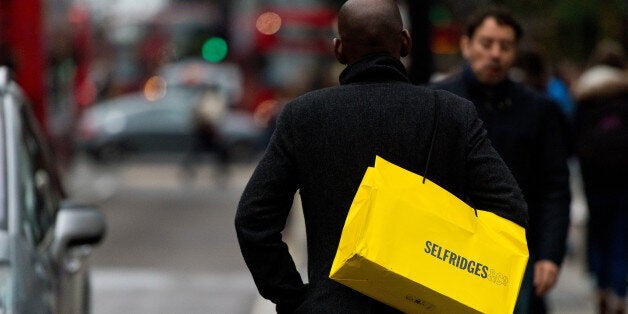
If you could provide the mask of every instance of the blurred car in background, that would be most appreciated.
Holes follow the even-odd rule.
[[[99,243],[105,235],[105,216],[98,210],[89,206],[73,204],[66,200],[62,185],[46,141],[40,131],[31,109],[21,90],[10,78],[7,67],[0,67],[0,173],[0,288],[0,313],[88,313],[90,306],[90,290],[88,260],[91,247]]]
[[[160,69],[159,74],[149,79],[141,92],[132,93],[108,99],[94,105],[85,111],[79,123],[76,141],[79,149],[98,161],[119,161],[143,155],[155,155],[189,154],[194,148],[194,115],[198,106],[202,106],[214,125],[218,142],[228,151],[229,156],[235,159],[249,158],[265,147],[264,138],[264,128],[258,125],[250,112],[234,108],[241,96],[241,79],[238,65],[227,63],[214,64],[203,60],[192,59],[169,64]]]

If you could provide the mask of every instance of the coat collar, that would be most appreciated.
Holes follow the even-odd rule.
[[[512,81],[507,78],[496,86],[488,86],[484,85],[479,81],[468,63],[465,62],[463,66],[462,77],[466,87],[467,93],[473,97],[478,97],[489,100],[494,101],[502,101],[508,97],[508,95]]]
[[[396,81],[410,82],[405,68],[401,61],[387,54],[374,54],[365,57],[347,66],[340,75],[339,80],[342,85],[361,82],[373,82]]]

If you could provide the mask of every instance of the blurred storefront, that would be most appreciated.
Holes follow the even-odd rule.
[[[38,116],[49,132],[64,147],[68,146],[77,118],[85,108],[103,99],[143,89],[147,81],[165,65],[187,59],[202,59],[210,63],[228,63],[239,67],[242,72],[242,95],[233,106],[257,115],[261,123],[268,123],[284,102],[306,91],[335,84],[342,67],[335,62],[331,48],[331,39],[336,33],[336,11],[344,0],[153,0],[149,2],[128,0],[0,0],[0,61],[13,66],[18,79],[33,102]],[[421,52],[407,59],[415,83],[423,83],[433,74],[450,73],[460,67],[459,39],[463,22],[474,9],[493,3],[505,4],[511,8],[524,24],[526,39],[544,48],[551,62],[567,58],[582,65],[598,40],[609,37],[625,44],[628,31],[628,0],[615,0],[606,2],[579,0],[559,0],[547,2],[517,1],[456,1],[442,0],[420,1],[400,0],[406,24],[414,35],[414,50]]]
[[[556,64],[567,62],[574,65],[583,66],[597,43],[605,39],[611,39],[624,44],[625,48],[628,41],[628,0],[598,1],[581,0],[529,1],[508,0],[500,1],[467,1],[433,0],[430,9],[430,22],[432,26],[432,50],[435,60],[435,72],[448,73],[456,70],[460,60],[458,41],[464,23],[473,11],[491,4],[503,5],[511,9],[524,28],[524,37],[523,46],[527,48],[533,47],[540,50],[549,63]]]

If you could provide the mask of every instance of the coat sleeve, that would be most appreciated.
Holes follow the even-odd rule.
[[[502,217],[510,220],[527,229],[528,225],[528,209],[522,193],[510,170],[492,145],[473,104],[466,102],[467,112],[466,128],[467,138],[466,188],[472,205],[476,208],[493,212]]]
[[[285,226],[297,187],[297,178],[294,164],[288,149],[290,134],[289,114],[284,110],[278,119],[276,129],[265,153],[249,181],[243,193],[238,206],[235,221],[235,227],[241,251],[261,295],[276,304],[278,312],[290,312],[300,304],[304,298],[305,287],[281,234]]]
[[[566,120],[556,103],[544,103],[543,110],[541,137],[539,141],[539,164],[538,169],[539,185],[538,190],[540,199],[536,202],[541,208],[534,208],[535,216],[535,225],[537,240],[536,260],[544,259],[554,261],[558,266],[562,263],[566,249],[566,245],[570,214],[570,205],[571,197],[569,185],[569,173],[567,161],[569,155],[570,139]]]

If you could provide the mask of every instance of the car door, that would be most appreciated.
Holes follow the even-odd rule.
[[[190,114],[180,108],[154,107],[143,111],[134,113],[127,117],[127,139],[126,146],[135,151],[140,153],[185,152],[191,141],[190,126]]]
[[[56,301],[55,270],[50,257],[46,252],[45,248],[50,238],[49,231],[54,213],[48,202],[51,196],[43,188],[49,181],[50,177],[41,166],[43,161],[35,135],[31,132],[27,121],[23,120],[20,102],[24,100],[7,88],[2,96],[2,143],[6,160],[5,176],[7,224],[9,260],[11,281],[9,312],[22,313],[43,313],[56,312]]]
[[[65,200],[65,194],[56,170],[52,153],[41,131],[29,104],[17,85],[8,79],[6,68],[0,68],[0,183],[0,313],[58,313],[69,314],[89,312],[89,291],[87,258],[91,247],[103,240],[106,224],[101,211],[87,205],[74,204]]]

